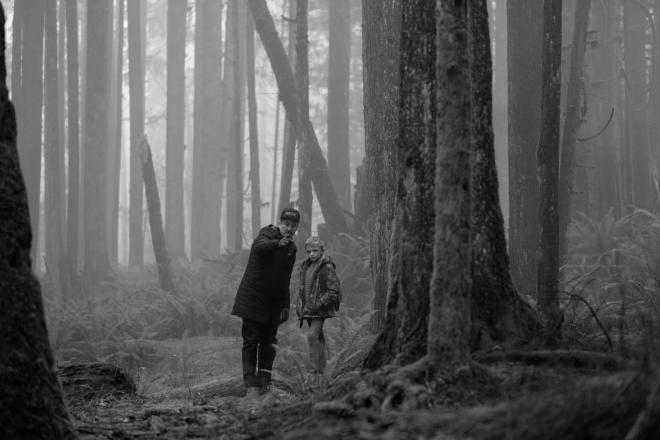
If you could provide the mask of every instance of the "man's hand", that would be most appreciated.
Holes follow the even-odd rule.
[[[289,308],[281,308],[280,311],[279,320],[281,324],[289,319]]]
[[[293,240],[289,237],[285,237],[281,239],[278,244],[279,247],[285,247],[289,245],[292,241]]]

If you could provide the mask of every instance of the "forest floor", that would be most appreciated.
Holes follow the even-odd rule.
[[[444,434],[441,420],[478,418],[485,422],[492,412],[503,423],[510,418],[503,405],[515,405],[517,401],[538,402],[551,399],[550,393],[570,393],[589,381],[614,377],[612,369],[586,365],[563,365],[505,359],[490,360],[483,369],[478,368],[451,382],[433,381],[416,385],[403,382],[395,385],[385,372],[344,374],[344,379],[331,384],[318,378],[318,387],[310,386],[304,394],[292,392],[276,380],[272,393],[257,400],[244,397],[240,376],[240,338],[197,337],[163,342],[163,359],[149,370],[141,370],[137,382],[138,393],[131,395],[108,395],[87,399],[68,398],[69,409],[81,439],[271,439],[413,439],[487,438],[476,434],[468,426],[463,434],[454,429],[451,434]],[[517,436],[499,437],[493,429],[489,438],[526,438]],[[593,438],[623,438],[612,432],[606,436]],[[315,378],[308,375],[304,380],[314,383]],[[629,385],[618,383],[618,392]],[[624,434],[631,424],[629,418],[624,428]]]

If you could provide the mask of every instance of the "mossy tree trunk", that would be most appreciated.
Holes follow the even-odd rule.
[[[435,71],[436,37],[435,3],[419,0],[408,0],[401,3],[400,72],[400,86],[398,120],[396,203],[391,237],[387,312],[385,326],[365,361],[366,368],[376,368],[385,364],[404,365],[417,360],[426,354],[429,307],[429,289],[433,265],[434,207],[434,190],[436,147],[436,86]]]
[[[368,199],[368,217],[370,248],[370,269],[373,288],[373,308],[375,313],[370,325],[372,333],[381,330],[385,322],[387,291],[387,272],[389,257],[389,245],[394,209],[396,161],[396,139],[398,131],[399,73],[399,49],[401,17],[399,0],[388,0],[363,3],[363,47],[364,81],[365,158],[365,192]]]
[[[0,202],[2,206],[0,220],[0,301],[0,387],[0,424],[4,438],[20,439],[75,439],[76,435],[67,413],[61,388],[57,378],[53,356],[49,344],[39,283],[32,272],[30,253],[32,238],[26,188],[20,168],[16,142],[16,120],[13,105],[9,100],[6,82],[4,10],[0,4],[0,46],[3,50],[0,54]]]

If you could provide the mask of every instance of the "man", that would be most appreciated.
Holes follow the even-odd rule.
[[[269,225],[261,229],[252,245],[247,265],[236,295],[235,301],[231,314],[242,318],[242,335],[243,339],[242,354],[243,375],[248,397],[253,397],[268,391],[271,381],[271,372],[276,352],[274,347],[278,326],[289,318],[290,297],[289,284],[296,257],[297,250],[293,240],[300,218],[300,213],[292,208],[285,208],[281,213],[278,226]]]

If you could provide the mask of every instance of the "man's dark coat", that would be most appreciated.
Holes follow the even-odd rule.
[[[235,302],[231,314],[256,321],[265,324],[279,324],[280,309],[290,307],[290,294],[289,287],[292,270],[295,263],[297,250],[295,244],[292,243],[285,247],[279,247],[279,243],[283,236],[277,226],[270,225],[261,229],[252,245],[247,265],[236,295]]]

